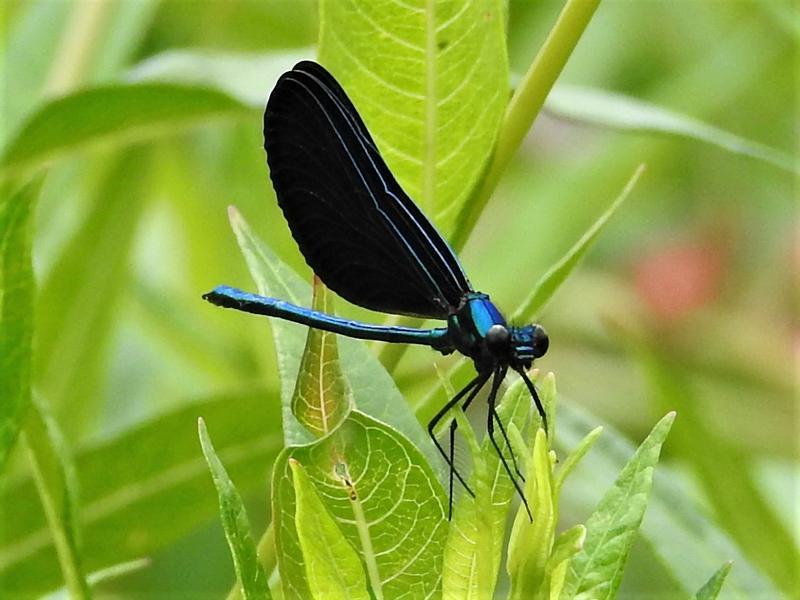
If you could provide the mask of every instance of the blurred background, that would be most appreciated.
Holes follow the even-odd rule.
[[[668,409],[679,413],[663,459],[686,482],[684,488],[767,581],[789,591],[798,540],[797,288],[799,267],[797,204],[797,69],[798,13],[790,1],[607,1],[603,3],[558,83],[617,92],[691,117],[781,152],[790,168],[687,137],[589,123],[553,106],[539,117],[460,256],[473,284],[510,312],[520,304],[538,278],[569,249],[614,199],[639,163],[648,163],[644,178],[578,269],[539,316],[551,336],[550,352],[537,366],[555,372],[563,402],[581,407],[637,444]],[[183,479],[171,471],[155,476],[157,465],[191,455],[202,461],[191,417],[198,404],[220,418],[208,426],[218,446],[277,431],[278,382],[268,323],[210,307],[199,296],[221,282],[254,289],[227,222],[226,206],[235,205],[280,258],[311,280],[277,206],[264,162],[259,106],[279,74],[300,58],[313,58],[317,31],[317,3],[308,1],[6,0],[3,4],[3,144],[8,143],[31,115],[59,96],[141,80],[226,82],[221,88],[252,100],[253,108],[165,123],[157,135],[105,139],[90,149],[66,154],[48,170],[38,202],[33,250],[37,286],[35,393],[49,405],[77,462],[90,567],[150,555],[151,565],[108,585],[108,594],[225,594],[233,573],[216,512],[216,497],[203,465]],[[43,523],[22,456],[17,453],[5,488],[6,553],[6,584],[55,589],[61,580],[50,546],[27,535]],[[524,73],[559,13],[561,2],[510,2],[509,47],[512,74]],[[230,471],[255,508],[249,512],[257,532],[264,528],[266,476],[277,446],[268,444]],[[411,348],[393,371],[399,387],[413,405],[437,382],[429,349]],[[636,558],[623,588],[633,595],[659,576],[658,567]],[[341,303],[339,311],[375,321],[381,318]],[[104,106],[85,96],[82,106],[101,114]],[[253,82],[241,60],[267,75]]]

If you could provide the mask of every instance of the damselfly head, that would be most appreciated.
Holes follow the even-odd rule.
[[[518,364],[526,369],[529,369],[534,359],[542,357],[547,351],[549,344],[549,338],[543,327],[537,324],[533,324],[522,327],[514,327],[511,331],[511,343],[513,347],[513,357]]]

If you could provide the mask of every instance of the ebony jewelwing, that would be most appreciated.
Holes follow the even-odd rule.
[[[453,475],[474,498],[472,490],[455,467],[452,455],[457,421],[450,421],[450,453],[445,452],[433,430],[449,410],[461,402],[464,411],[491,378],[488,399],[487,429],[489,438],[530,515],[530,509],[519,484],[495,439],[495,421],[507,445],[516,474],[524,481],[495,405],[499,387],[510,368],[523,378],[547,431],[547,418],[535,388],[526,374],[534,359],[545,355],[549,340],[543,328],[535,324],[520,327],[510,326],[486,294],[474,291],[452,249],[395,180],[355,107],[334,77],[318,63],[303,61],[280,77],[266,105],[263,130],[270,175],[280,206],[306,262],[328,287],[353,304],[379,312],[444,320],[447,326],[430,329],[374,325],[346,319],[221,285],[202,297],[215,305],[283,319],[354,338],[429,346],[445,355],[456,351],[472,359],[478,374],[435,415],[426,429],[450,468],[450,512],[452,516]]]

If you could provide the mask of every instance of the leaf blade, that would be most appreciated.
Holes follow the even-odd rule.
[[[545,108],[555,116],[592,125],[637,133],[657,134],[681,137],[713,145],[733,154],[750,157],[773,165],[791,173],[798,173],[798,167],[791,155],[765,145],[739,136],[690,116],[635,98],[607,90],[559,84],[548,98]]]
[[[417,448],[400,433],[363,413],[352,411],[335,432],[311,444],[287,448],[277,460],[273,471],[272,502],[276,544],[284,594],[288,598],[306,598],[310,593],[305,578],[305,568],[300,559],[300,547],[294,523],[294,497],[289,460],[294,458],[302,465],[316,489],[325,491],[323,498],[327,509],[352,547],[356,548],[368,574],[374,596],[392,598],[405,594],[424,596],[435,594],[440,587],[441,561],[447,532],[446,501],[438,479]]]
[[[103,570],[110,565],[152,554],[216,516],[218,506],[205,462],[197,449],[196,422],[199,415],[215,424],[217,450],[242,491],[249,493],[263,486],[263,465],[275,459],[282,445],[278,395],[256,389],[248,394],[215,396],[188,404],[124,431],[101,443],[82,449],[75,454],[76,469],[81,486],[81,515],[84,565],[87,571]],[[0,529],[0,579],[5,591],[28,595],[39,595],[63,584],[46,521],[38,505],[36,490],[31,479],[23,479],[0,489],[0,506],[4,514],[14,515]],[[109,464],[126,467],[109,470]]]
[[[40,403],[35,402],[25,428],[25,437],[35,482],[57,553],[63,576],[71,597],[86,599],[92,597],[87,577],[83,569],[78,521],[77,482],[72,462],[55,422]]]
[[[237,577],[243,596],[247,600],[253,600],[261,598],[271,598],[266,576],[257,556],[256,545],[252,536],[250,526],[242,500],[215,451],[202,416],[198,421],[198,433],[202,449],[218,493],[221,518],[232,556]]]
[[[79,91],[46,103],[30,117],[14,139],[9,142],[0,160],[0,180],[29,174],[68,154],[99,146],[117,146],[173,133],[214,120],[249,117],[253,115],[252,111],[224,93],[207,88],[160,83],[106,85]]]
[[[0,398],[4,398],[0,405],[0,473],[4,469],[22,427],[24,418],[31,401],[31,375],[33,324],[34,280],[31,259],[32,231],[31,216],[35,197],[38,193],[38,184],[32,184],[21,189],[0,204]]]
[[[367,0],[344,2],[327,0],[321,3],[319,55],[321,62],[335,74],[352,99],[368,126],[390,168],[404,189],[436,223],[446,237],[451,233],[459,210],[480,176],[492,150],[507,102],[508,69],[502,4],[498,0],[460,1],[428,4],[423,7],[395,3],[390,10],[380,10],[376,4]]]
[[[622,571],[645,511],[647,500],[652,484],[652,474],[660,453],[661,447],[675,418],[675,413],[669,413],[659,421],[623,469],[614,485],[606,493],[595,511],[586,522],[587,533],[583,549],[571,559],[565,588],[571,596],[578,598],[613,598],[621,581]]]
[[[366,578],[358,555],[342,534],[333,518],[331,517],[302,467],[296,460],[290,458],[289,463],[293,478],[296,502],[295,525],[303,555],[309,587],[312,597],[369,599]]]

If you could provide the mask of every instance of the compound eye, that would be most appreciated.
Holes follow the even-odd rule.
[[[538,325],[534,325],[532,337],[533,354],[535,358],[540,358],[547,352],[549,345],[549,338],[544,328]]]
[[[489,329],[486,336],[486,341],[487,345],[492,352],[495,353],[506,350],[508,347],[510,339],[510,332],[506,327],[500,324],[494,324]]]

